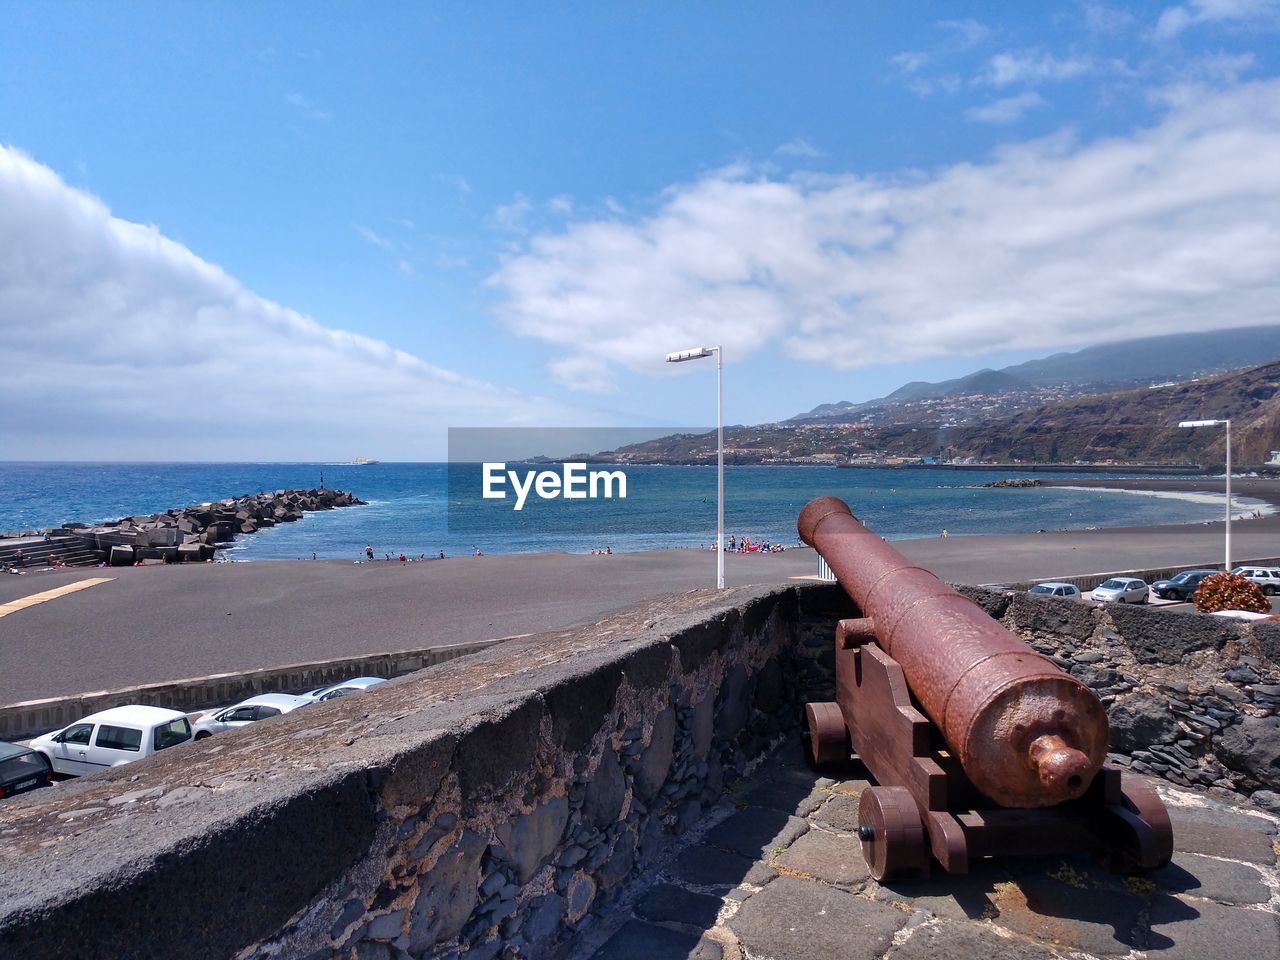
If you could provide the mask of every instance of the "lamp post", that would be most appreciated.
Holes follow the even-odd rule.
[[[708,357],[714,354],[716,358],[717,398],[717,544],[716,548],[717,566],[717,589],[725,589],[724,564],[724,459],[723,430],[722,347],[718,345],[711,347],[699,347],[668,354],[665,358],[667,362],[676,363]]]
[[[1232,469],[1231,460],[1231,419],[1207,419],[1203,420],[1182,421],[1177,425],[1181,428],[1192,428],[1224,425],[1226,431],[1225,476],[1225,494],[1226,500],[1224,572],[1231,572],[1231,531],[1232,509],[1231,480]]]

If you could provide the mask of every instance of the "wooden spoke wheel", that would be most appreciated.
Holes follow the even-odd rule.
[[[873,876],[877,881],[919,875],[926,871],[928,853],[923,825],[914,800],[907,788],[878,786],[863,790],[860,801],[858,833],[864,855]]]
[[[837,704],[833,702],[810,702],[804,707],[803,740],[807,762],[816,771],[848,764],[852,751],[849,737],[843,716]]]

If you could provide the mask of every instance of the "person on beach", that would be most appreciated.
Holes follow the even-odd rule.
[[[14,556],[14,561],[19,568],[25,567],[25,558],[22,550],[20,547],[16,549]]]
[[[373,549],[371,545],[366,545],[365,549],[365,553],[367,560],[372,561],[374,558],[374,553]]]
[[[439,550],[439,554],[438,558],[441,559],[445,559],[445,553],[443,549],[442,548]]]

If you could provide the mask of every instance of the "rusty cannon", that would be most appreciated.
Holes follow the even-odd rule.
[[[805,748],[810,761],[819,770],[861,761],[878,784],[861,792],[858,832],[868,864],[877,879],[928,874],[933,859],[950,873],[965,873],[971,860],[994,856],[1092,852],[1116,870],[1145,870],[1164,866],[1172,856],[1172,832],[1165,806],[1150,785],[1104,764],[1110,732],[1105,711],[1095,694],[928,571],[914,565],[855,518],[843,500],[827,496],[808,503],[797,520],[800,537],[819,552],[856,605],[859,617],[839,621],[835,638],[836,702],[810,702],[805,709]]]

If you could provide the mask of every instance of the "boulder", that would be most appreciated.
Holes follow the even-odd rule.
[[[125,545],[116,545],[111,547],[108,561],[110,566],[132,566],[135,561],[135,551],[133,546]]]
[[[1126,753],[1157,743],[1168,741],[1177,735],[1179,727],[1164,698],[1149,692],[1137,692],[1115,700],[1108,711],[1111,750]]]
[[[1214,751],[1220,761],[1232,768],[1247,775],[1272,788],[1280,788],[1280,717],[1260,717],[1245,716],[1241,722],[1222,730],[1215,739]]]

